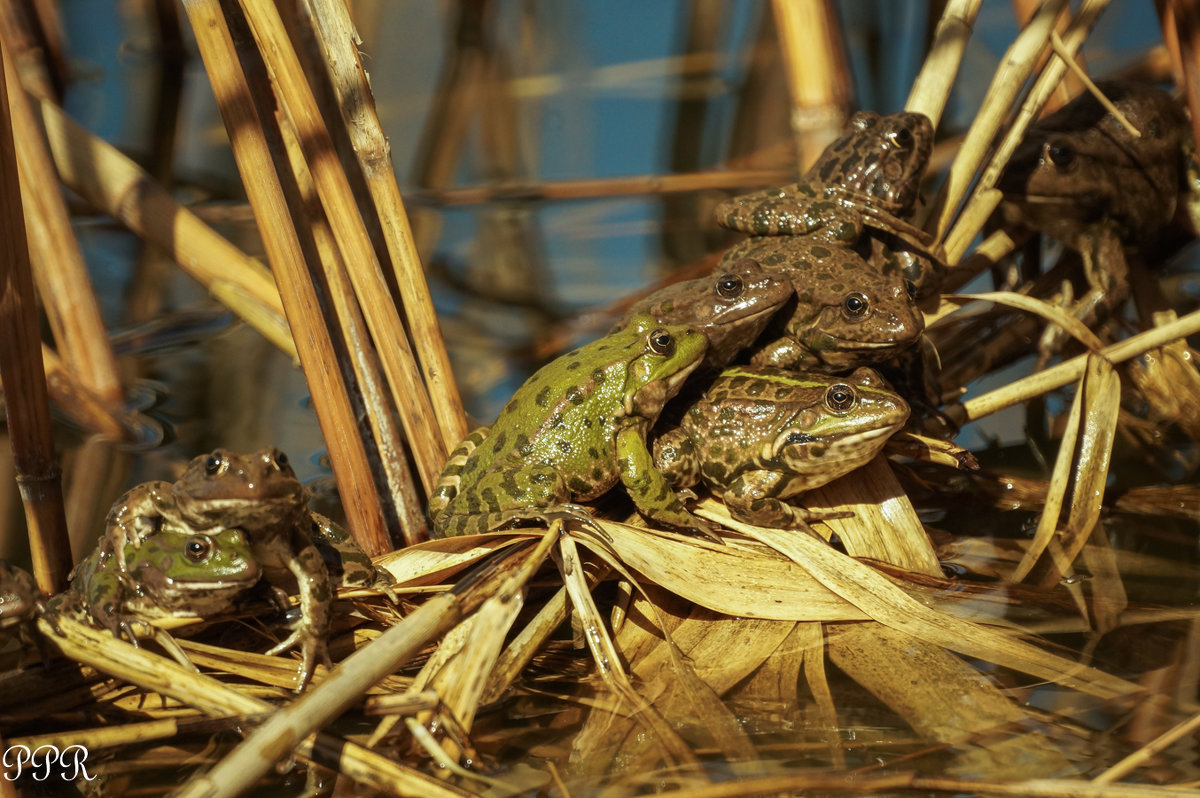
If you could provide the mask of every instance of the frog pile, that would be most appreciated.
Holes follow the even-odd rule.
[[[135,625],[162,618],[212,618],[231,611],[250,589],[264,581],[281,607],[286,609],[286,590],[298,589],[300,615],[287,638],[267,652],[273,654],[300,646],[299,687],[308,684],[318,659],[328,663],[326,648],[334,586],[377,588],[395,600],[390,574],[377,569],[347,534],[327,518],[307,509],[309,494],[279,449],[270,446],[248,456],[221,449],[193,459],[177,482],[147,481],[127,492],[112,506],[99,545],[71,572],[69,589],[50,599],[45,612],[50,622],[63,615],[104,627],[137,644]]]
[[[492,426],[475,430],[452,453],[429,503],[432,531],[438,537],[483,533],[522,520],[595,522],[577,502],[596,498],[620,482],[648,522],[719,538],[714,529],[683,506],[699,482],[725,501],[733,518],[758,525],[802,528],[817,515],[785,501],[847,473],[871,460],[909,417],[909,405],[870,367],[903,353],[920,339],[924,323],[915,301],[938,267],[927,236],[908,222],[932,148],[933,126],[927,117],[911,112],[885,115],[858,113],[798,183],[730,199],[717,208],[718,223],[752,236],[723,254],[712,275],[667,287],[634,306],[609,334],[546,365],[518,390]]]

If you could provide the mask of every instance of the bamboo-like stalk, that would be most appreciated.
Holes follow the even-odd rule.
[[[20,77],[20,83],[39,97],[57,99],[60,95],[61,84],[57,84],[49,69],[47,54],[54,60],[54,54],[45,52],[42,47],[43,40],[34,29],[34,21],[28,14],[28,7],[16,2],[0,3],[0,30],[4,30],[5,40]],[[61,66],[62,62],[55,59],[56,64]],[[61,50],[56,55],[61,59]]]
[[[190,21],[221,112],[269,260],[272,265],[291,328],[300,332],[294,338],[327,447],[351,532],[359,542],[387,540],[376,489],[355,416],[329,333],[321,316],[320,307],[272,160],[259,117],[250,99],[252,94],[236,64],[240,62],[221,11],[215,0],[186,0],[184,7]]]
[[[60,354],[79,382],[105,401],[118,405],[123,401],[123,391],[94,290],[59,188],[52,163],[30,107],[29,99],[21,87],[11,55],[11,47],[5,44],[3,64],[16,145],[30,254],[41,299]],[[0,27],[0,36],[11,42],[11,32]]]
[[[930,205],[925,229],[935,234],[939,241],[944,240],[952,218],[985,158],[991,141],[1036,62],[1037,57],[1048,45],[1055,20],[1066,4],[1066,0],[1046,0],[1036,16],[1022,31],[1008,50],[990,85],[981,107],[967,134],[940,192]]]
[[[431,298],[392,164],[389,145],[380,124],[366,74],[353,43],[359,38],[343,3],[338,1],[307,0],[306,5],[315,22],[316,38],[329,66],[334,92],[375,206],[375,212],[382,230],[408,324],[447,452],[454,447],[468,432],[461,400],[437,321]]]
[[[791,98],[793,132],[797,145],[798,161],[802,168],[807,168],[840,132],[850,102],[850,82],[837,19],[829,0],[773,0],[772,8],[779,31],[781,50]]]
[[[438,429],[428,394],[418,378],[419,370],[375,252],[358,210],[353,192],[340,163],[314,97],[276,9],[266,4],[243,2],[243,11],[268,69],[280,106],[294,125],[327,219],[347,267],[363,314],[372,335],[396,409],[400,414],[425,492],[430,494],[446,458],[447,450],[441,435],[428,435],[429,431]],[[386,412],[386,409],[368,408],[368,412]]]
[[[64,588],[71,561],[61,489],[60,472],[54,451],[31,271],[6,79],[0,69],[0,342],[0,379],[11,388],[5,394],[7,425],[24,508],[34,573],[40,589],[53,593]],[[0,55],[7,49],[0,39]]]
[[[920,72],[915,80],[905,105],[906,111],[922,113],[929,117],[936,129],[946,105],[982,0],[950,0],[945,5],[937,26],[932,45]]]
[[[160,248],[237,315],[264,335],[267,339],[294,359],[297,355],[274,278],[261,262],[247,255],[172,198],[170,194],[135,163],[111,145],[94,136],[70,119],[59,106],[44,100],[37,103],[59,176],[67,186]]]

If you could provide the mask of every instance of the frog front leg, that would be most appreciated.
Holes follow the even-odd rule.
[[[707,521],[698,518],[686,509],[664,474],[656,468],[645,439],[647,423],[643,420],[620,429],[616,437],[616,452],[621,481],[640,512],[650,520],[673,527],[698,531],[711,539],[721,542],[721,538]]]
[[[301,616],[286,639],[265,653],[275,655],[299,645],[301,650],[301,665],[299,670],[297,691],[301,690],[310,682],[319,657],[326,666],[331,665],[327,649],[332,599],[332,591],[328,572],[318,549],[300,528],[296,527],[291,532],[290,547],[294,555],[274,564],[286,567],[293,575],[298,585]]]
[[[782,473],[766,470],[756,470],[743,473],[731,482],[722,497],[733,518],[753,525],[774,528],[798,528],[807,530],[809,521],[848,517],[853,513],[841,511],[811,511],[784,501],[777,497],[789,480]]]

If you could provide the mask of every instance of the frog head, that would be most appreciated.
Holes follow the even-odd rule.
[[[228,603],[232,597],[257,582],[261,573],[244,533],[238,529],[215,529],[197,533],[185,528],[167,525],[137,546],[126,546],[127,569],[140,590],[140,603],[154,609],[153,614],[177,617],[195,617],[210,614],[214,607]]]
[[[252,454],[244,455],[225,449],[217,449],[210,453],[194,458],[172,489],[172,496],[183,517],[200,528],[216,525],[227,527],[241,526],[253,529],[293,517],[304,510],[309,498],[308,490],[299,482],[284,453],[276,447],[268,446]]]
[[[771,457],[796,473],[807,473],[818,467],[839,474],[847,473],[871,460],[890,436],[904,424],[910,413],[909,407],[875,371],[861,367],[846,378],[813,378],[797,396],[803,408],[771,443]]]
[[[904,215],[911,211],[918,195],[920,182],[932,151],[934,132],[930,119],[923,114],[904,112],[883,116],[870,112],[859,112],[852,117],[842,135],[830,145],[806,175],[816,177],[829,192],[850,194],[867,198],[872,205],[894,214]]]
[[[627,366],[623,395],[623,409],[619,415],[655,420],[666,402],[678,392],[686,379],[702,361],[709,344],[705,335],[693,327],[682,325],[662,325],[652,316],[633,316],[625,330],[636,335]]]

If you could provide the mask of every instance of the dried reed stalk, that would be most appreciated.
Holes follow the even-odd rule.
[[[335,95],[375,207],[374,211],[382,230],[408,324],[447,452],[453,448],[468,432],[461,400],[441,334],[390,156],[390,147],[378,118],[372,93],[357,50],[353,45],[359,38],[344,4],[338,1],[307,0],[306,5],[315,23],[316,39],[328,64]]]
[[[445,632],[475,611],[488,596],[498,593],[519,592],[541,565],[557,537],[557,530],[548,530],[537,545],[509,551],[504,559],[483,565],[469,577],[447,592],[433,596],[378,638],[348,657],[319,685],[282,710],[275,713],[206,774],[179,793],[180,798],[228,796],[239,794],[281,759],[286,758],[300,741],[341,714],[375,683],[407,662],[431,640]]]
[[[308,381],[313,403],[330,455],[331,463],[353,536],[370,551],[388,540],[376,487],[332,341],[321,313],[319,303],[264,134],[263,126],[250,98],[252,94],[239,68],[237,52],[218,4],[212,0],[186,0],[185,7],[220,109],[269,260],[272,265],[291,328],[299,333],[295,338],[300,361]]]
[[[173,199],[170,193],[115,147],[87,132],[53,103],[44,100],[37,103],[58,173],[64,183],[98,208],[106,212],[163,250],[221,302],[294,360],[297,356],[273,276],[259,261],[250,257]]]
[[[22,89],[11,56],[11,47],[5,44],[3,64],[17,153],[30,254],[41,299],[61,356],[80,383],[103,400],[119,406],[123,400],[123,391],[94,290],[68,214],[40,128],[35,121],[28,97]],[[0,35],[6,42],[11,40],[11,32],[0,28]]]
[[[272,85],[281,108],[295,128],[325,214],[349,272],[349,276],[378,353],[396,411],[400,414],[425,492],[431,492],[447,456],[442,434],[428,434],[438,429],[428,394],[419,379],[420,372],[410,345],[352,191],[307,80],[275,7],[264,4],[247,2],[242,4],[246,19],[270,74]],[[386,408],[367,408],[368,412],[387,412]],[[389,442],[399,451],[401,441]]]
[[[995,74],[979,110],[952,165],[940,192],[930,204],[925,228],[936,235],[938,240],[944,240],[952,218],[985,158],[991,142],[1042,51],[1048,46],[1050,33],[1058,15],[1066,6],[1066,0],[1047,0],[1032,21],[1024,28],[1010,47]]]
[[[791,123],[797,146],[798,162],[803,169],[813,162],[841,130],[850,103],[850,81],[837,18],[829,0],[773,0],[772,7],[779,33],[781,50],[791,99]]]
[[[945,5],[937,26],[931,48],[913,85],[905,105],[906,111],[922,113],[929,117],[936,129],[946,105],[982,0],[950,0]]]
[[[1200,40],[1200,8],[1190,0],[1171,0],[1163,16],[1164,34],[1168,28],[1173,28],[1179,51],[1180,70],[1191,118],[1194,140],[1200,142]]]
[[[5,77],[0,69],[0,342],[0,379],[10,388],[5,393],[8,431],[13,451],[13,461],[24,507],[34,573],[39,587],[49,594],[63,589],[72,564],[62,499],[60,473],[54,451],[37,318],[37,310],[29,259],[15,145]],[[0,55],[7,49],[0,40]]]
[[[61,94],[61,84],[49,70],[50,63],[55,63],[57,76],[62,76],[61,50],[48,50],[43,47],[47,40],[38,34],[34,20],[30,18],[28,6],[17,2],[0,3],[0,27],[5,37],[6,46],[11,47],[10,54],[20,76],[20,83],[40,98],[58,98]],[[61,39],[56,43],[61,47]]]
[[[46,620],[39,620],[39,631],[66,657],[91,666],[147,691],[171,697],[208,715],[219,717],[232,716],[256,718],[277,714],[277,706],[231,687],[217,680],[187,669],[173,661],[117,639],[106,630],[97,630],[68,618],[58,620],[62,634],[55,631]],[[442,785],[437,779],[401,765],[359,745],[328,733],[317,732],[315,737],[304,736],[293,740],[281,756],[293,751],[308,759],[315,759],[386,795],[463,796],[462,792]],[[179,795],[232,795],[217,789],[206,793],[207,781],[202,777],[191,782]],[[268,763],[249,783],[270,768]]]

